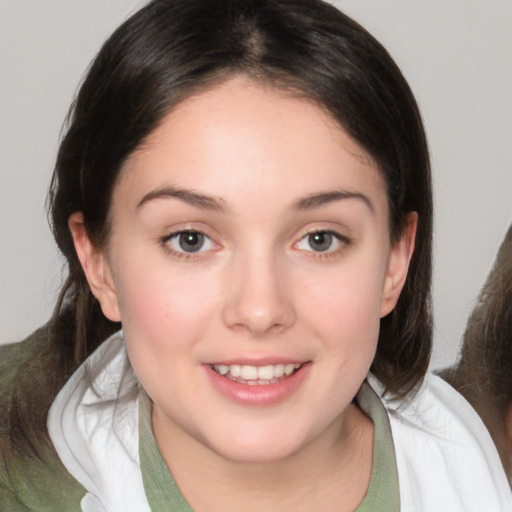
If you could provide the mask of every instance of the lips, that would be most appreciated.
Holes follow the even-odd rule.
[[[267,361],[263,362],[259,365],[245,364],[234,362],[203,365],[213,387],[222,395],[232,401],[242,405],[253,406],[264,406],[277,404],[293,396],[301,387],[311,369],[311,361],[301,363],[288,361],[271,364]]]

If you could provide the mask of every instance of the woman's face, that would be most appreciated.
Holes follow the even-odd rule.
[[[153,418],[157,438],[170,431],[232,461],[280,460],[342,425],[344,414],[365,378],[375,354],[380,319],[394,307],[404,280],[413,243],[414,226],[394,248],[390,244],[387,200],[384,182],[370,160],[327,113],[310,102],[238,77],[187,99],[174,109],[126,164],[113,194],[111,237],[106,252],[90,257],[85,270],[106,315],[122,322],[129,357],[137,376],[154,403]]]

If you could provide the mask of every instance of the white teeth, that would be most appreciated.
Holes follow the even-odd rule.
[[[228,366],[224,365],[219,365],[215,367],[217,372],[222,375],[226,375],[230,370],[230,369]]]
[[[229,368],[229,370],[232,376],[235,377],[240,377],[241,375],[241,368],[243,368],[239,365],[231,365]]]
[[[244,365],[241,369],[241,373],[240,375],[243,380],[256,380],[258,377],[258,368],[254,366],[248,366]]]
[[[292,374],[295,368],[295,365],[293,364],[287,364],[286,366],[285,364],[284,370],[285,374],[289,376],[290,375]]]
[[[285,376],[290,376],[294,371],[299,369],[303,365],[299,363],[290,363],[285,365],[284,364],[268,365],[259,367],[248,365],[216,365],[213,367],[215,371],[221,375],[235,378],[239,378],[251,384],[267,383],[271,380]]]
[[[269,366],[259,367],[257,370],[257,375],[258,379],[265,380],[270,380],[275,377],[274,376],[274,367],[270,365]]]
[[[278,364],[274,366],[274,376],[277,378],[282,377],[284,374],[284,364]]]

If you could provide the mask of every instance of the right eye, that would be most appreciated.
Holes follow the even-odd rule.
[[[184,230],[172,234],[166,237],[163,241],[168,246],[171,251],[179,253],[193,253],[204,252],[210,250],[214,247],[213,241],[206,235],[202,232],[190,230]]]
[[[334,253],[344,246],[348,244],[349,242],[347,238],[333,231],[325,230],[320,230],[309,233],[302,237],[296,245],[298,249],[309,251],[316,253]]]

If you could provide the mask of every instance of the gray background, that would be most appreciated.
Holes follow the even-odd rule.
[[[436,213],[434,294],[436,321],[433,367],[443,366],[453,361],[471,304],[486,276],[500,242],[512,218],[512,153],[510,149],[512,129],[512,2],[508,0],[339,0],[334,2],[368,29],[385,45],[403,70],[420,104],[430,142],[435,181]],[[133,10],[144,3],[139,0],[0,0],[0,342],[18,341],[47,319],[61,282],[61,261],[57,255],[44,213],[45,196],[57,149],[61,125],[83,72],[105,38]]]

